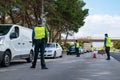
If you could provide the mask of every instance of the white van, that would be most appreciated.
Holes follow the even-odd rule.
[[[28,61],[26,62],[31,62],[33,58],[34,53],[32,45],[32,29],[26,28],[18,25],[12,24],[0,24],[0,65],[3,66],[9,66],[11,61],[15,59],[25,59]]]

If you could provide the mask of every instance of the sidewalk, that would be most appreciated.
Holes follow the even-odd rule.
[[[98,55],[97,52],[93,52],[96,53],[96,58],[93,58],[93,53],[90,53],[82,54],[81,57],[84,61],[84,64],[79,64],[82,66],[80,66],[81,70],[80,68],[81,72],[80,70],[79,75],[81,78],[75,80],[120,80],[120,62],[116,60],[112,57],[111,56],[111,60],[106,60],[106,56],[104,55]],[[83,61],[81,62],[83,63]]]

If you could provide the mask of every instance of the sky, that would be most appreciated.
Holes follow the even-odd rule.
[[[103,38],[105,33],[109,33],[107,34],[112,38],[120,38],[120,7],[119,3],[120,5],[120,0],[83,0],[86,4],[84,8],[89,9],[89,14],[86,18],[85,21],[85,25],[80,28],[78,33],[75,33],[74,38],[84,37],[86,36],[87,38],[87,36],[99,38]]]
[[[119,3],[120,5],[120,0],[83,0],[86,4],[84,8],[87,9],[89,9],[89,14],[86,18],[85,21],[85,25],[80,28],[78,33],[75,33],[73,37],[70,38],[74,38],[76,39],[81,37],[85,37],[100,38],[104,38],[104,34],[107,33],[108,33],[108,35],[112,38],[120,38],[120,7]],[[101,46],[104,44],[102,43],[93,43],[93,46]]]

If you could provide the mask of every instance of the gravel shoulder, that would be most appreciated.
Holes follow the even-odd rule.
[[[111,52],[110,55],[117,60],[120,61],[120,53],[118,52]]]

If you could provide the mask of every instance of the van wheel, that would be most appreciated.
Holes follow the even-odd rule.
[[[57,58],[56,57],[56,50],[54,53],[53,59]]]
[[[63,56],[63,52],[60,57],[61,59]]]
[[[4,67],[8,67],[10,65],[11,57],[10,52],[9,51],[5,51],[4,56],[3,54],[3,59],[1,65]]]
[[[28,63],[32,62],[33,58],[33,53],[34,55],[33,51],[30,51],[29,58],[26,58],[26,59]]]

